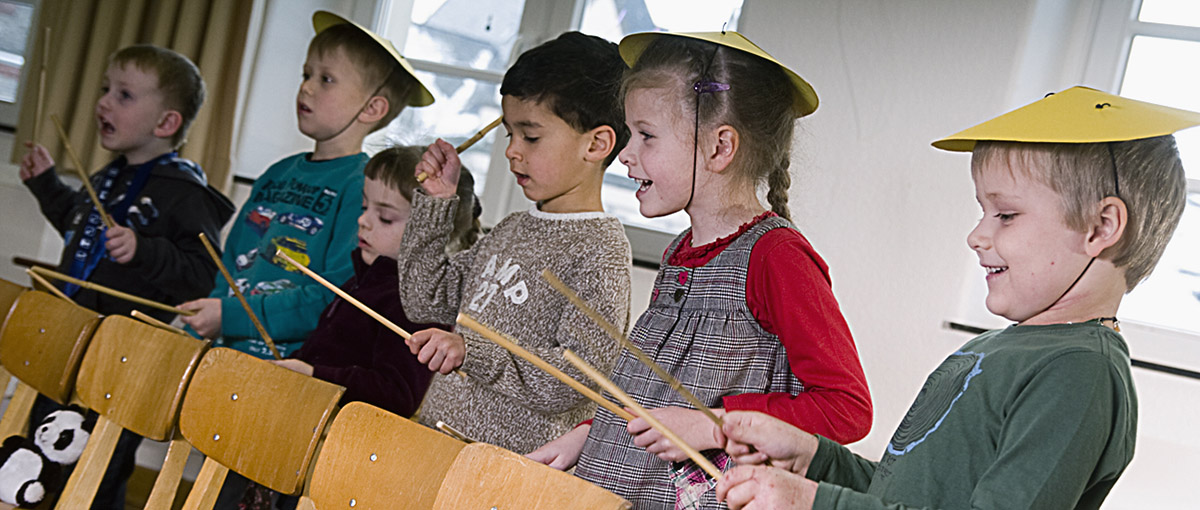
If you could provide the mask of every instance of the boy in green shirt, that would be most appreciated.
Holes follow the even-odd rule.
[[[387,40],[352,22],[328,12],[318,11],[312,17],[317,34],[310,44],[296,103],[299,131],[316,141],[313,152],[294,155],[273,164],[257,181],[226,239],[223,261],[283,357],[296,350],[315,327],[321,312],[334,295],[275,255],[278,249],[335,283],[346,281],[354,274],[350,254],[358,244],[358,218],[362,209],[363,169],[368,158],[361,150],[364,137],[392,121],[405,106],[425,106],[434,102],[431,94],[416,78],[411,67]],[[182,320],[207,339],[222,337],[225,345],[264,358],[273,357],[224,279],[218,275],[211,297],[183,303],[182,308],[199,312]]]
[[[952,151],[973,151],[972,172],[983,217],[967,239],[987,273],[988,309],[1017,323],[1005,329],[988,332],[968,342],[933,371],[878,462],[867,461],[841,446],[756,413],[730,413],[725,420],[726,450],[741,464],[760,464],[769,459],[773,467],[745,465],[734,469],[718,484],[718,495],[734,509],[793,508],[1098,508],[1133,456],[1138,406],[1130,372],[1129,354],[1115,318],[1122,297],[1150,273],[1176,228],[1184,206],[1187,184],[1172,132],[1200,124],[1200,114],[1139,102],[1077,86],[934,143],[935,147]]]

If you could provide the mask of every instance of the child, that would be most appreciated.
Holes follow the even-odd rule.
[[[444,253],[456,205],[455,192],[460,163],[452,146],[440,140],[430,148],[416,170],[430,175],[413,199],[413,213],[403,239],[400,257],[401,299],[412,320],[452,324],[460,311],[520,342],[522,346],[580,380],[585,378],[561,357],[568,348],[606,372],[612,368],[618,344],[544,281],[542,271],[551,270],[618,328],[626,329],[629,312],[631,251],[619,220],[603,213],[600,195],[604,171],[628,139],[617,96],[624,65],[614,43],[572,31],[524,53],[506,73],[501,88],[504,124],[511,137],[505,154],[525,196],[537,204],[529,211],[510,214],[469,250],[447,257]],[[412,352],[437,372],[419,416],[423,424],[445,421],[472,438],[525,454],[593,414],[595,405],[559,381],[470,330],[459,330],[458,334],[431,329],[415,333],[409,342]],[[459,366],[470,377],[444,376]]]
[[[200,72],[190,60],[174,51],[150,45],[131,45],[111,55],[95,110],[101,145],[118,157],[90,178],[98,196],[117,225],[107,229],[85,190],[71,190],[58,177],[46,148],[32,143],[20,166],[20,176],[36,197],[46,218],[64,237],[65,245],[58,271],[162,303],[176,303],[208,294],[217,269],[198,238],[199,232],[214,238],[235,210],[231,202],[207,183],[206,177],[198,164],[178,157],[177,153],[204,100],[205,88]],[[97,492],[93,508],[124,508],[125,482],[132,473],[139,436],[126,430],[119,438],[110,466]],[[106,315],[127,315],[135,309],[169,323],[175,314],[135,304],[71,284],[62,288],[76,303]],[[61,406],[40,396],[32,414],[34,424]]]
[[[388,124],[406,106],[426,106],[434,100],[392,44],[356,24],[328,12],[318,11],[312,16],[316,34],[309,47],[296,103],[299,131],[316,141],[313,152],[294,155],[272,165],[256,182],[226,241],[223,260],[283,357],[295,351],[315,326],[321,311],[334,295],[275,255],[278,249],[333,282],[345,282],[354,274],[350,255],[357,243],[357,221],[363,186],[362,169],[368,157],[360,151],[364,136]],[[266,359],[272,356],[224,278],[218,278],[210,297],[182,304],[182,308],[199,312],[182,320],[206,339],[222,337],[226,345]]]
[[[150,45],[131,45],[111,55],[95,110],[101,145],[118,156],[91,179],[98,196],[117,225],[107,230],[85,191],[68,188],[59,178],[46,148],[27,142],[30,151],[21,162],[20,177],[38,200],[44,215],[65,239],[59,272],[163,303],[176,303],[207,294],[217,270],[198,238],[199,232],[215,237],[234,211],[232,203],[209,185],[198,164],[178,157],[176,152],[204,101],[205,87],[198,69],[189,59],[173,51]],[[169,322],[174,315],[72,285],[64,285],[63,290],[81,305],[106,315],[126,315],[135,309]]]
[[[826,264],[788,220],[787,200],[789,151],[795,118],[810,114],[817,106],[816,94],[806,82],[736,32],[704,34],[635,34],[621,41],[622,56],[634,66],[624,82],[626,121],[635,134],[620,158],[639,185],[640,213],[652,218],[685,210],[693,227],[678,237],[666,251],[648,309],[637,322],[631,340],[719,415],[728,410],[759,410],[819,430],[844,443],[864,437],[872,423],[869,395],[854,344],[832,292]],[[628,423],[607,411],[599,410],[592,425],[583,425],[530,456],[560,469],[579,462],[575,473],[630,500],[637,508],[716,507],[712,482],[693,463],[668,463],[687,460],[683,452],[639,419]],[[623,352],[611,379],[698,450],[717,450],[724,444],[717,426],[628,352]],[[767,182],[768,212],[757,199],[757,185]],[[715,463],[724,470],[729,461],[721,452],[711,452]]]
[[[1137,413],[1128,349],[1117,329],[1116,313],[1122,297],[1150,273],[1172,235],[1183,210],[1187,184],[1172,132],[1200,123],[1200,114],[1135,101],[1077,86],[934,143],[947,151],[973,151],[972,174],[983,217],[967,239],[987,273],[989,310],[1017,323],[1005,329],[988,332],[968,342],[932,373],[877,464],[861,458],[838,445],[757,414],[728,415],[724,430],[729,440],[728,450],[739,463],[760,463],[769,457],[774,467],[744,466],[732,470],[717,489],[732,508],[1098,508],[1134,454]]]
[[[405,417],[413,416],[433,376],[416,358],[397,334],[342,299],[336,298],[323,312],[316,328],[292,358],[273,362],[278,365],[346,387],[342,402],[364,401]],[[397,265],[393,256],[400,251],[401,238],[411,211],[411,198],[417,185],[413,170],[421,158],[424,147],[391,147],[373,156],[365,168],[363,211],[359,219],[358,248],[351,253],[356,274],[341,287],[356,298],[409,332],[438,327],[449,330],[450,326],[411,323],[406,316],[399,300]],[[455,247],[469,248],[479,234],[477,215],[479,208],[473,193],[473,178],[464,170],[458,183],[458,204],[450,237]]]

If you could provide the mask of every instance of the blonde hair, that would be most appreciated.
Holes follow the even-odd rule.
[[[180,126],[170,139],[173,149],[181,146],[192,123],[196,117],[204,101],[206,93],[205,84],[197,66],[185,56],[169,49],[147,44],[141,44],[124,47],[110,56],[110,65],[123,67],[131,63],[140,71],[155,74],[157,81],[157,88],[167,109],[178,112],[182,118]]]
[[[411,203],[414,191],[419,186],[414,175],[414,170],[427,147],[419,146],[394,146],[379,152],[368,161],[364,169],[365,178],[381,181],[385,185],[400,192],[403,197]],[[447,247],[447,252],[455,252],[471,247],[478,238],[481,232],[479,217],[481,213],[481,207],[474,193],[474,180],[469,170],[463,166],[458,183],[457,192],[459,201],[450,242]]]
[[[977,178],[985,164],[997,163],[1047,186],[1059,195],[1064,221],[1071,230],[1083,232],[1099,212],[1096,204],[1106,197],[1116,196],[1126,204],[1127,223],[1120,240],[1099,255],[1119,267],[1124,267],[1127,291],[1131,291],[1149,275],[1161,257],[1179,222],[1186,202],[1187,182],[1173,135],[1122,142],[1075,144],[1050,143],[978,142],[973,150],[972,172]]]

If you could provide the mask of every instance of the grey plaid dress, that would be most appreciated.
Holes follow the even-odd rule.
[[[751,249],[761,236],[774,228],[792,228],[790,221],[771,215],[749,229],[703,267],[687,268],[666,264],[684,236],[677,237],[668,250],[657,277],[649,309],[639,317],[630,339],[709,407],[723,407],[723,396],[747,393],[785,392],[798,395],[804,386],[791,371],[784,348],[777,336],[763,329],[749,310],[745,293]],[[602,408],[598,410],[576,469],[576,474],[631,501],[636,509],[674,509],[678,497],[671,477],[694,463],[671,465],[633,444],[624,420]],[[622,351],[611,379],[640,404],[651,409],[669,406],[692,407],[626,349]],[[725,508],[715,500],[715,491],[709,490],[701,498],[702,508]],[[715,450],[704,452],[711,458],[724,453]]]

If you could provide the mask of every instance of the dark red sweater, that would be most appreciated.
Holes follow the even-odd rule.
[[[337,298],[324,309],[316,327],[293,357],[312,365],[314,377],[347,387],[341,403],[363,401],[405,417],[411,417],[420,405],[432,378],[432,372],[412,354],[402,338],[346,301]],[[410,333],[433,327],[450,330],[447,326],[432,324],[413,324],[408,320],[399,300],[397,261],[380,255],[371,266],[363,262],[360,249],[356,249],[352,254],[355,275],[341,287],[354,297]]]
[[[722,402],[727,410],[756,410],[780,418],[809,432],[819,434],[843,444],[859,440],[869,432],[872,422],[872,406],[866,381],[853,339],[833,294],[827,265],[801,233],[793,229],[779,228],[768,232],[760,238],[751,251],[746,288],[748,307],[764,329],[778,336],[786,350],[791,370],[804,385],[806,390],[796,396],[784,393],[744,394],[725,397]],[[767,212],[745,225],[736,233],[700,247],[692,247],[690,231],[670,258],[669,264],[686,267],[700,267],[712,260],[741,234],[763,219],[774,214]]]

